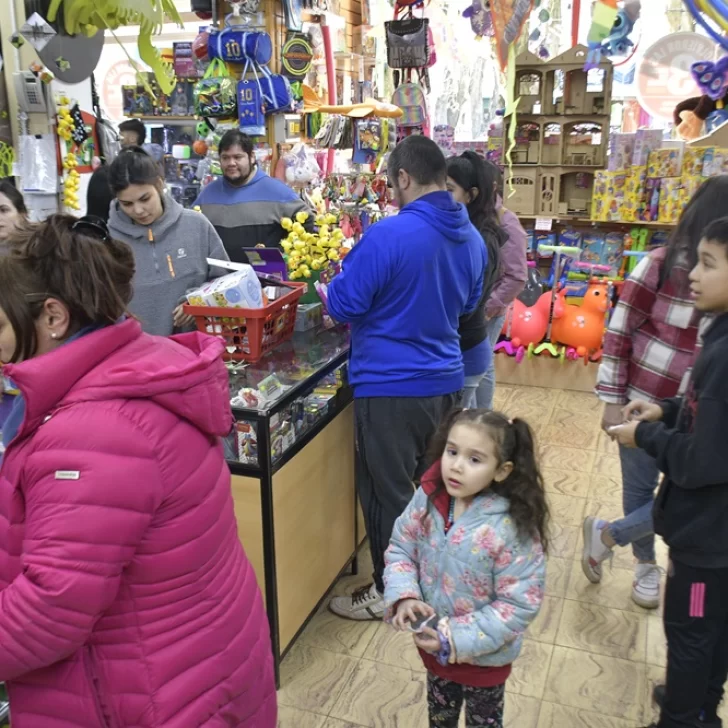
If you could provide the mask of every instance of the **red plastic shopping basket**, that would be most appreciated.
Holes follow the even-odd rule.
[[[223,307],[212,307],[184,305],[184,311],[195,318],[198,330],[222,338],[226,344],[226,350],[223,354],[223,359],[230,360],[255,362],[283,342],[291,338],[294,331],[298,304],[307,287],[306,282],[290,282],[285,285],[295,287],[275,301],[260,309],[250,309]]]

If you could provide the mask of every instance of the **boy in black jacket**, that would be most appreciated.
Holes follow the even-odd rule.
[[[697,310],[717,315],[705,334],[703,349],[693,369],[686,395],[656,404],[634,401],[624,408],[625,423],[609,431],[623,445],[640,447],[655,458],[664,476],[654,507],[655,531],[662,536],[671,549],[663,621],[668,645],[667,679],[659,722],[649,728],[722,727],[717,711],[728,674],[728,217],[708,225],[698,249],[698,262],[689,276]]]

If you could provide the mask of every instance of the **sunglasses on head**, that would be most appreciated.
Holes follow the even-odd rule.
[[[91,215],[87,215],[79,219],[73,224],[71,230],[81,232],[104,241],[108,241],[110,237],[108,227],[104,220],[100,218]]]

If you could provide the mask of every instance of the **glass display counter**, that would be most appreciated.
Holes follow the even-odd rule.
[[[226,455],[232,475],[232,489],[240,537],[265,597],[276,667],[276,680],[280,661],[343,571],[351,566],[356,571],[355,553],[360,540],[354,484],[354,444],[353,397],[347,382],[348,330],[337,328],[332,330],[299,333],[255,364],[241,364],[230,368],[230,401],[236,421],[234,430],[226,443]]]

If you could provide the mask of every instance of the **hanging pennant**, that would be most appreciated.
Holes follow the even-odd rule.
[[[46,46],[57,34],[53,28],[41,15],[36,12],[31,15],[20,29],[21,35],[39,52],[43,50]]]
[[[533,0],[490,0],[490,9],[497,57],[502,71],[506,70],[509,46],[517,41],[521,34],[524,25],[533,7]]]

